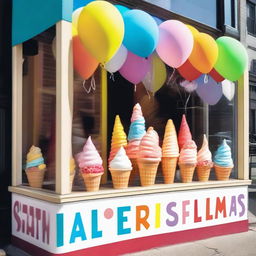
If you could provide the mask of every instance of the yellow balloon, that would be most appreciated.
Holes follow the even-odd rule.
[[[120,13],[117,8],[113,5],[106,1],[94,1],[85,6],[81,12],[79,16],[78,23],[78,34],[84,46],[100,63],[104,64],[110,60],[115,54],[121,45],[124,35],[124,24],[123,19]]]
[[[78,32],[76,28],[72,25],[72,35],[73,37],[78,35]]]
[[[78,24],[78,20],[81,12],[83,9],[83,7],[81,7],[77,9],[72,13],[72,25],[77,29]]]
[[[151,68],[149,72],[147,74],[143,81],[143,83],[146,89],[154,94],[156,92],[161,88],[166,81],[167,77],[167,73],[165,64],[163,62],[156,53],[153,53],[151,57]]]
[[[186,25],[189,29],[191,32],[193,36],[194,37],[196,37],[194,36],[200,32],[194,27],[190,25]]]

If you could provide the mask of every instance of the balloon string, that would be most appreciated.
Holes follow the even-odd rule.
[[[104,69],[107,69],[105,67],[105,63],[100,63],[100,67]]]
[[[209,79],[208,75],[206,73],[204,77],[204,82],[205,84],[208,83]]]
[[[183,104],[184,104],[182,95],[181,94],[179,86],[177,85],[179,95],[181,99],[182,103]]]
[[[134,92],[136,92],[136,84],[134,84]]]
[[[150,101],[151,97],[149,91],[146,89],[147,94]]]
[[[115,81],[114,73],[112,71],[110,74],[110,78],[114,83]]]
[[[82,84],[83,87],[86,93],[88,94],[92,91],[90,90],[94,90],[95,92],[96,88],[96,82],[94,76],[92,76],[90,83],[90,85],[88,89],[86,88],[86,84],[87,80],[84,80]]]
[[[167,82],[167,85],[171,85],[170,84],[175,73],[176,69],[174,68],[172,73]]]
[[[191,95],[190,93],[186,101],[185,106],[185,114],[187,114],[187,105]]]
[[[92,88],[95,92],[96,88],[96,83],[94,75],[93,75],[91,79],[91,90]]]

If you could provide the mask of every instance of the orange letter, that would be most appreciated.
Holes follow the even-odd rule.
[[[148,206],[144,205],[140,205],[142,206],[136,206],[136,231],[140,231],[141,229],[141,225],[143,225],[147,230],[150,226],[150,225],[147,221],[147,220],[149,216],[149,210]],[[141,211],[144,211],[145,213],[144,217],[141,217]]]
[[[224,219],[226,216],[226,206],[225,195],[222,200],[222,202],[218,196],[216,199],[216,206],[215,217],[217,220],[218,216],[218,213],[222,213],[223,211],[223,215]]]

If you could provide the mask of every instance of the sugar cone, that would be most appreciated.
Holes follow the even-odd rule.
[[[163,157],[162,160],[162,170],[164,178],[164,183],[167,184],[172,184],[174,181],[175,174],[177,163],[178,157]]]
[[[82,173],[82,176],[84,180],[85,186],[87,191],[98,191],[99,189],[101,177],[103,173]]]
[[[223,167],[216,165],[214,165],[215,172],[217,179],[218,180],[222,181],[229,180],[229,179],[233,166],[231,167]]]
[[[155,160],[143,158],[144,159],[137,159],[137,163],[138,163],[140,177],[141,185],[144,186],[149,186],[155,184],[155,180],[157,172],[157,169],[160,161],[157,159]]]
[[[26,169],[26,173],[28,180],[30,186],[34,188],[42,188],[43,180],[44,179],[45,169],[44,170],[40,170],[40,169],[36,167],[34,167]]]
[[[74,173],[71,173],[70,176],[70,192],[72,192],[73,183],[75,175],[75,171]]]
[[[196,169],[197,176],[199,181],[205,182],[209,180],[210,173],[211,169],[212,166],[197,166]]]
[[[134,158],[130,159],[130,160],[132,164],[133,169],[132,169],[129,180],[129,185],[133,185],[136,184],[137,179],[138,181],[139,175],[139,170],[137,160],[137,158]]]
[[[113,187],[116,189],[120,189],[127,188],[128,186],[129,179],[131,171],[132,170],[124,170],[110,169],[111,174],[113,183]]]
[[[195,165],[191,164],[183,164],[179,163],[179,166],[181,175],[181,179],[183,183],[187,183],[192,182],[194,172],[195,168]]]

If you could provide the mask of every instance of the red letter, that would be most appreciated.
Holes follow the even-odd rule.
[[[28,216],[28,209],[27,211],[28,206],[24,204],[22,206],[22,212],[27,214]],[[25,233],[25,221],[26,220],[22,219],[22,233]]]
[[[195,223],[200,222],[202,221],[202,217],[198,216],[198,200],[194,200],[194,221]]]
[[[206,220],[212,220],[213,219],[213,215],[210,214],[210,198],[207,198],[206,201]]]
[[[34,237],[34,207],[30,206],[29,207],[29,213],[27,215],[27,222],[26,231],[27,235],[32,235],[30,236]],[[29,219],[31,219],[31,225],[30,225],[29,221],[30,223]],[[29,218],[30,217],[32,218]]]
[[[216,206],[215,217],[217,220],[218,216],[218,213],[222,213],[223,211],[223,215],[224,219],[226,216],[226,206],[225,195],[222,200],[222,202],[218,196],[216,199]]]
[[[46,239],[46,243],[49,244],[49,240],[50,228],[50,218],[49,214],[46,214],[46,211],[43,211],[42,220],[42,240],[44,244]],[[48,220],[45,219],[48,217]]]
[[[20,205],[19,201],[15,201],[13,208],[13,214],[16,221],[17,225],[16,231],[19,232],[21,228],[21,220],[19,216],[20,206]]]
[[[141,225],[143,225],[147,230],[150,226],[150,225],[147,221],[147,220],[149,216],[149,210],[148,206],[144,205],[140,205],[142,206],[136,206],[136,231],[140,231],[141,229]],[[144,211],[145,213],[144,217],[141,217],[141,211]]]
[[[39,222],[41,219],[41,209],[37,208],[36,209],[36,238],[38,241],[39,237]]]
[[[190,204],[190,201],[188,200],[186,200],[182,202],[182,214],[183,212],[182,217],[182,224],[186,224],[186,216],[187,218],[189,216],[189,212],[186,210],[186,206]]]

